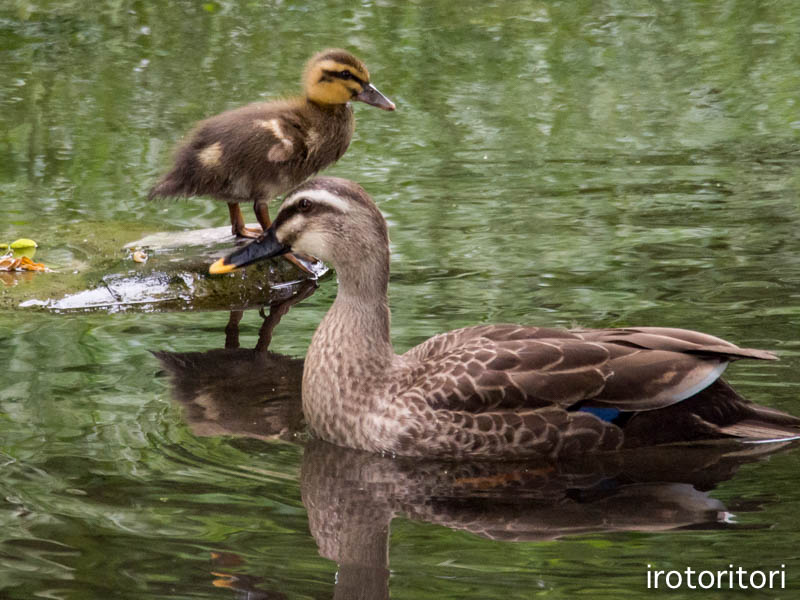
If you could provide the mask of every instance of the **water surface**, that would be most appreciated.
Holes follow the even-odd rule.
[[[41,242],[36,257],[65,274],[120,257],[114,250],[145,233],[219,226],[227,220],[225,208],[210,200],[149,203],[145,193],[168,164],[170,149],[194,121],[241,103],[293,93],[305,58],[326,46],[347,46],[367,61],[374,83],[399,105],[395,114],[356,105],[357,133],[349,152],[328,173],[357,180],[374,197],[390,223],[393,255],[391,289],[394,345],[400,352],[440,331],[484,321],[594,327],[646,324],[696,328],[746,345],[777,350],[780,363],[738,363],[728,370],[729,381],[752,400],[800,414],[800,151],[800,72],[800,8],[793,2],[497,2],[273,3],[180,1],[167,3],[22,0],[0,8],[0,143],[1,242],[27,236]],[[151,352],[201,352],[223,348],[229,312],[51,314],[10,307],[0,312],[0,591],[7,598],[232,598],[248,589],[268,598],[347,598],[348,571],[335,556],[305,505],[329,450],[260,437],[243,422],[225,430],[207,402],[203,420],[183,407],[175,378]],[[388,579],[375,564],[361,579],[395,598],[639,598],[645,593],[646,564],[668,569],[741,567],[768,570],[786,564],[787,588],[797,588],[800,575],[797,553],[800,453],[794,451],[743,464],[725,479],[692,483],[709,507],[724,506],[727,525],[703,512],[700,524],[654,529],[652,519],[666,511],[654,498],[635,507],[651,526],[595,529],[539,541],[501,542],[463,527],[463,502],[458,520],[404,495],[422,475],[380,462],[368,468],[409,484],[364,500],[380,524],[386,510],[399,509],[390,529]],[[282,357],[302,358],[314,329],[335,295],[336,277],[328,277],[316,293],[292,309],[275,330],[270,348]],[[240,323],[240,348],[255,348],[262,319],[248,310]],[[7,277],[0,294],[41,293],[48,281]],[[271,371],[245,353],[242,380]],[[789,590],[750,594],[756,597],[793,597]],[[729,592],[707,591],[705,597],[729,597]]]

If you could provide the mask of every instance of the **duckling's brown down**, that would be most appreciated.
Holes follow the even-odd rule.
[[[354,120],[349,101],[359,100],[386,110],[394,110],[394,104],[369,83],[369,73],[362,62],[345,51],[333,49],[320,52],[309,61],[304,76],[305,96],[278,101],[256,103],[222,113],[199,123],[176,153],[173,167],[150,191],[149,197],[188,196],[206,195],[229,203],[233,234],[252,238],[261,232],[246,229],[237,203],[252,201],[257,219],[264,230],[269,226],[268,202],[298,185],[313,174],[337,161],[347,150],[354,131]]]

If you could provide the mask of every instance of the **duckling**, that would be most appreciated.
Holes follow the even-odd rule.
[[[792,440],[800,437],[800,418],[747,401],[719,377],[730,362],[740,359],[776,360],[772,352],[739,347],[720,338],[690,330],[659,327],[566,330],[506,324],[473,326],[438,335],[397,356],[390,341],[390,315],[387,296],[390,256],[386,222],[369,195],[355,182],[325,176],[305,183],[287,196],[270,228],[261,238],[211,265],[210,272],[221,273],[292,250],[310,253],[334,265],[339,283],[337,297],[314,334],[305,361],[302,388],[303,410],[312,432],[328,442],[363,450],[419,457],[504,459],[543,456],[551,458],[697,440]]]
[[[304,96],[282,100],[255,103],[225,112],[200,122],[177,151],[173,166],[150,191],[149,198],[159,197],[208,195],[228,203],[232,232],[237,237],[254,238],[262,232],[247,228],[239,206],[240,202],[252,202],[257,220],[264,231],[270,226],[268,202],[293,188],[322,169],[337,161],[348,149],[354,130],[354,119],[350,101],[355,100],[389,111],[395,110],[395,104],[370,83],[370,75],[363,62],[345,50],[327,49],[314,55],[307,63],[303,77]]]

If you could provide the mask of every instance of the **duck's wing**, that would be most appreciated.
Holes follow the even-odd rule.
[[[715,381],[730,361],[742,358],[775,359],[774,355],[765,351],[741,348],[715,337],[682,329],[649,328],[564,331],[553,329],[501,325],[472,327],[438,335],[403,355],[419,363],[410,372],[411,388],[422,390],[431,408],[477,412],[551,406],[571,408],[586,404],[611,407],[626,411],[654,410],[679,402],[695,394]]]
[[[747,358],[770,360],[778,360],[774,353],[764,350],[739,347],[723,339],[707,334],[687,329],[659,327],[636,327],[634,328],[581,329],[570,330],[570,333],[584,340],[602,343],[612,343],[647,350],[664,350],[695,354],[718,354],[732,360]]]
[[[800,419],[748,402],[718,378],[728,363],[741,358],[774,360],[775,356],[767,351],[740,348],[720,339],[687,330],[654,328],[564,331],[507,326],[467,328],[437,336],[406,353],[409,372],[401,399],[419,421],[438,420],[445,424],[423,440],[425,427],[410,430],[400,443],[422,445],[426,451],[433,449],[454,453],[463,448],[501,455],[529,452],[565,454],[614,449],[623,442],[630,446],[730,437],[755,440],[794,439],[800,432]]]
[[[404,354],[407,373],[392,384],[389,394],[396,397],[395,406],[403,407],[410,415],[408,428],[399,439],[399,452],[408,454],[457,456],[465,453],[473,456],[576,455],[583,452],[616,450],[623,441],[619,428],[588,413],[568,411],[569,407],[594,396],[602,390],[611,372],[608,368],[609,352],[602,345],[582,340],[565,331],[506,326],[465,328],[438,336]]]
[[[433,336],[422,343],[408,350],[404,356],[422,361],[443,355],[472,341],[480,339],[498,342],[540,339],[581,339],[579,335],[563,329],[554,328],[530,327],[513,324],[495,324],[471,326],[454,330]]]
[[[499,410],[533,409],[547,407],[567,407],[598,394],[605,386],[607,379],[612,373],[608,366],[610,352],[601,344],[583,340],[567,331],[506,325],[470,327],[439,335],[408,351],[404,356],[411,365],[407,377],[408,389],[419,391],[433,410],[461,410],[478,413]]]
[[[602,345],[610,351],[608,366],[613,372],[602,391],[591,400],[591,405],[607,406],[629,411],[638,411],[660,409],[694,396],[717,380],[731,361],[745,358],[767,360],[777,360],[776,356],[768,351],[739,347],[720,338],[695,331],[673,328],[642,327],[628,328],[571,331],[585,341]]]

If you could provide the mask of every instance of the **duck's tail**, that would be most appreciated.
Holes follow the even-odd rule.
[[[800,439],[800,419],[781,411],[760,405],[747,403],[752,416],[719,428],[722,433],[751,442],[787,441],[791,439]]]
[[[722,379],[718,380],[691,398],[662,409],[634,413],[624,425],[625,446],[629,447],[684,442],[694,442],[718,439],[736,439],[743,442],[760,443],[800,439],[800,419],[779,410],[756,404],[744,398]]]

